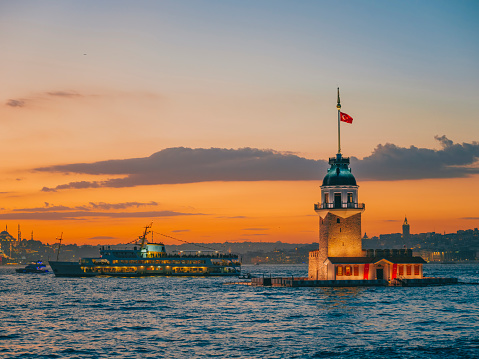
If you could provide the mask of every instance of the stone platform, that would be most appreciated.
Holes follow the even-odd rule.
[[[430,277],[419,279],[397,279],[390,281],[381,279],[379,280],[311,280],[305,277],[260,277],[260,278],[251,278],[251,286],[258,286],[289,287],[344,287],[387,286],[417,287],[424,286],[436,286],[458,284],[458,278],[434,278]]]

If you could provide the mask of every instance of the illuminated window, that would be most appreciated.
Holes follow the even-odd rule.
[[[353,193],[348,193],[347,195],[347,199],[348,203],[353,203]]]
[[[407,265],[406,268],[406,273],[407,275],[411,275],[411,265]]]
[[[329,193],[325,193],[324,196],[324,201],[325,203],[329,203]]]
[[[343,267],[341,266],[337,266],[337,276],[342,276],[343,274]]]
[[[359,276],[359,267],[360,266],[356,265],[353,267],[354,275],[355,276]]]
[[[402,276],[404,273],[404,269],[403,265],[398,265],[398,275]]]
[[[420,269],[419,270],[419,265],[415,265],[414,268],[414,275],[419,275]]]
[[[349,266],[345,266],[345,274],[346,276],[350,276],[351,274],[351,266],[347,265]]]

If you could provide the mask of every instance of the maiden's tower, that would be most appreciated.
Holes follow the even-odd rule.
[[[352,118],[341,111],[339,92],[338,88],[337,106],[338,114],[338,151],[335,157],[329,159],[330,166],[321,186],[321,202],[314,205],[315,212],[319,215],[319,249],[309,253],[309,262],[308,279],[313,280],[392,280],[400,277],[405,278],[422,278],[422,264],[426,262],[420,257],[412,257],[412,251],[407,249],[375,250],[363,250],[361,234],[361,216],[365,209],[364,203],[359,203],[358,194],[358,186],[350,167],[350,159],[341,155],[340,136],[340,122],[352,123]]]

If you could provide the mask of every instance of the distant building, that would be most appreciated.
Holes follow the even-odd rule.
[[[12,254],[12,249],[16,242],[16,240],[13,236],[9,234],[6,227],[4,231],[0,232],[0,264],[5,264],[6,262],[7,255],[8,253],[11,258]]]
[[[410,226],[407,220],[407,217],[405,217],[402,227],[402,237],[406,246],[408,246],[410,237]]]
[[[11,244],[15,243],[16,239],[11,235],[9,233],[6,228],[4,231],[0,232],[0,239],[1,249],[5,251],[10,250],[10,248]]]

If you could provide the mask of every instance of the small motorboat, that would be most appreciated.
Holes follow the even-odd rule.
[[[18,273],[46,273],[50,272],[46,269],[46,265],[41,261],[37,261],[29,264],[23,268],[16,269],[17,274]]]

